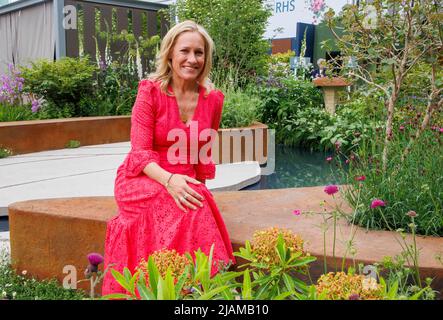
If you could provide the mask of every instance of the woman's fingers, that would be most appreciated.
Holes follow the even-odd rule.
[[[200,201],[203,201],[204,199],[205,198],[193,189],[191,187],[187,186],[185,189],[187,193],[197,200],[199,203],[200,205]]]
[[[185,176],[185,180],[188,182],[195,184],[201,184],[201,182],[195,179],[188,176]]]
[[[189,208],[193,210],[195,210],[198,208],[195,206],[190,202],[192,197],[190,196],[186,197],[182,196],[179,198],[181,203]]]
[[[184,207],[179,199],[179,198],[174,197],[174,199],[177,205],[180,209],[186,213],[188,212],[186,208]]]

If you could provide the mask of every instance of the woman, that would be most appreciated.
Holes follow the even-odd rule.
[[[140,82],[136,101],[132,110],[131,127],[131,150],[117,172],[114,191],[120,214],[108,222],[105,246],[105,269],[108,265],[121,272],[127,266],[132,272],[142,259],[146,259],[154,251],[164,249],[174,249],[180,253],[190,252],[194,257],[194,252],[199,248],[208,255],[214,244],[212,274],[216,274],[218,264],[235,263],[230,240],[222,218],[211,194],[204,184],[205,180],[215,178],[215,166],[210,157],[210,147],[206,157],[200,155],[202,147],[207,148],[215,136],[201,133],[208,129],[217,130],[220,122],[224,97],[221,92],[202,85],[210,82],[207,78],[211,68],[213,45],[212,39],[202,27],[191,21],[185,21],[173,27],[163,39],[157,61],[157,71],[147,79]],[[108,271],[104,279],[102,294],[125,292]]]

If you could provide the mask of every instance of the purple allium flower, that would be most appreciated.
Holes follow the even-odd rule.
[[[338,186],[334,185],[329,185],[324,188],[324,192],[328,194],[328,195],[332,195],[338,192],[339,190]]]
[[[89,262],[92,265],[97,266],[103,262],[104,260],[103,256],[98,253],[91,253],[87,255]]]
[[[373,209],[377,207],[382,206],[384,207],[385,206],[385,202],[383,200],[379,199],[374,199],[371,204],[370,207]]]

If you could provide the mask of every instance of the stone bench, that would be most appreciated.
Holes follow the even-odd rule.
[[[87,198],[75,198],[40,200],[34,200],[14,203],[9,206],[11,257],[14,266],[18,271],[27,270],[28,274],[40,278],[57,278],[61,283],[67,274],[63,274],[63,268],[68,265],[74,266],[78,272],[78,280],[83,279],[83,272],[87,264],[86,255],[91,252],[104,253],[104,243],[107,221],[117,214],[117,208],[113,197],[91,197]],[[305,248],[319,259],[311,265],[311,274],[314,279],[323,272],[323,234],[319,226],[323,221],[321,213],[324,209],[330,213],[334,207],[332,198],[323,192],[323,186],[303,188],[232,192],[214,192],[215,199],[223,216],[235,250],[242,246],[246,240],[250,240],[255,231],[273,226],[288,228],[305,239]],[[357,251],[355,260],[366,265],[381,261],[383,257],[399,254],[401,250],[394,233],[386,231],[368,231],[359,227],[354,240]],[[443,266],[435,259],[435,255],[443,251],[443,238],[435,237],[418,237],[417,245],[420,250],[420,264],[422,276],[434,278],[433,288],[442,292],[443,284]],[[343,242],[349,238],[350,226],[346,221],[338,220],[336,253],[337,263],[341,267],[341,260],[345,250]],[[326,234],[328,266],[333,267],[332,250],[333,229],[331,225]],[[293,209],[300,209],[304,212],[313,212],[297,216],[292,214]],[[79,288],[87,288],[89,283],[82,283]],[[322,200],[328,201],[324,207],[319,206]],[[348,259],[346,265],[351,265],[352,261]],[[343,206],[349,213],[351,208]],[[340,197],[336,197],[340,203]]]

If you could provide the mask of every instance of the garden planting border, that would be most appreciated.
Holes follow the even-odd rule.
[[[91,117],[60,119],[26,121],[6,122],[0,123],[0,148],[10,149],[14,155],[65,148],[68,142],[72,140],[80,142],[81,146],[123,142],[130,140],[131,116],[107,116],[105,117]],[[239,128],[219,129],[219,144],[213,146],[213,155],[215,163],[228,163],[244,161],[257,161],[261,164],[266,163],[267,153],[267,147],[268,127],[262,123],[256,122],[247,127]],[[253,154],[245,155],[247,149],[245,143],[247,134],[252,137],[253,145]],[[233,151],[235,146],[234,137],[239,137],[241,152],[234,158]],[[262,135],[263,146],[256,147],[255,138],[257,134]]]
[[[11,254],[13,266],[20,272],[27,269],[28,274],[40,279],[56,277],[61,283],[66,276],[62,269],[68,265],[75,266],[79,280],[83,278],[83,272],[87,264],[87,254],[93,252],[104,253],[104,242],[107,222],[118,213],[114,197],[89,197],[24,201],[9,205],[10,222]],[[323,234],[320,227],[323,221],[321,213],[325,208],[327,212],[332,212],[335,207],[332,200],[324,192],[322,187],[306,187],[285,189],[233,192],[215,192],[214,196],[225,221],[235,251],[247,240],[251,240],[255,231],[275,226],[290,229],[305,240],[305,249],[312,255],[317,257],[317,261],[311,264],[310,273],[314,280],[323,273]],[[358,227],[354,241],[357,250],[355,260],[367,265],[379,262],[386,256],[395,256],[401,252],[401,248],[396,240],[398,233],[387,231],[368,231]],[[435,259],[435,255],[442,252],[443,244],[443,237],[419,237],[417,239],[417,246],[420,250],[420,257],[419,261],[421,276],[433,278],[432,288],[443,293],[443,265]],[[329,271],[334,270],[335,262],[340,270],[345,250],[343,244],[348,238],[351,227],[346,221],[339,219],[335,260],[332,253],[333,229],[331,224],[326,233],[326,254]],[[335,197],[344,211],[351,212],[339,195]],[[296,207],[304,213],[296,217],[291,213]],[[319,206],[322,200],[329,200],[324,207]],[[352,261],[348,255],[346,265],[352,265]],[[86,289],[89,284],[85,283],[80,287]],[[411,242],[411,236],[407,235],[407,240]],[[237,261],[240,266],[243,261]],[[37,220],[39,227],[35,227]]]

